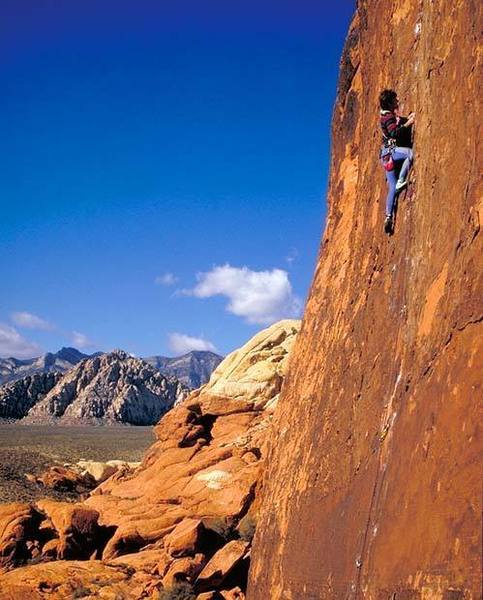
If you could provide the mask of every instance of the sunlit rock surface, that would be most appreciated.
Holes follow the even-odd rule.
[[[483,367],[481,222],[483,206],[478,185],[481,171],[478,104],[480,99],[478,42],[481,23],[479,2],[401,1],[360,0],[346,43],[341,65],[338,96],[333,119],[329,214],[306,310],[275,417],[250,573],[249,600],[286,599],[477,599],[481,597],[481,444],[478,429]],[[394,237],[383,234],[386,183],[379,161],[378,93],[385,87],[396,87],[405,112],[416,111],[415,164],[408,190],[400,196]]]

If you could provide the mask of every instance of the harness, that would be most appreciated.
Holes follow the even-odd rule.
[[[396,140],[390,137],[386,134],[385,129],[381,121],[381,127],[383,138],[383,144],[380,153],[380,158],[382,162],[383,166],[386,171],[391,171],[395,169],[394,161],[392,155],[394,150],[396,146]]]

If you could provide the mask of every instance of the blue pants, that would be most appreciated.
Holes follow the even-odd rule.
[[[399,180],[405,180],[413,161],[413,153],[412,149],[403,147],[395,147],[392,152],[392,157],[395,162],[399,161],[403,161],[399,171]],[[390,216],[393,212],[396,193],[395,187],[398,178],[397,175],[397,164],[395,169],[391,171],[386,171],[386,177],[388,185],[388,193],[386,201],[386,216]]]

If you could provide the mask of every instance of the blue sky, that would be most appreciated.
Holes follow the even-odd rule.
[[[111,1],[2,0],[0,11],[0,142],[2,218],[0,228],[0,356],[29,356],[73,344],[87,352],[122,348],[137,355],[174,354],[194,348],[214,348],[223,355],[242,344],[258,330],[277,319],[300,315],[311,280],[325,215],[325,198],[329,161],[329,132],[340,54],[355,2],[269,1],[219,2]]]

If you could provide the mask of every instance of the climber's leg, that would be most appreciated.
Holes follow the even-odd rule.
[[[397,181],[395,189],[398,191],[404,187],[407,183],[407,177],[408,173],[413,161],[413,153],[412,149],[403,147],[396,147],[393,152],[393,160],[398,161],[402,160],[403,162],[399,173],[399,177]]]
[[[396,175],[394,170],[390,171],[386,171],[386,178],[388,186],[388,192],[386,200],[386,217],[392,217],[396,192]]]

